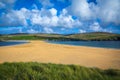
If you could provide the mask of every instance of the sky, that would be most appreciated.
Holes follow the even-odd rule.
[[[120,34],[120,0],[0,0],[0,34],[4,34],[23,33],[49,33],[66,34],[77,33],[96,32],[107,32],[116,33]]]

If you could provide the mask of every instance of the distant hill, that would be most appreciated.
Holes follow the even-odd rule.
[[[66,35],[70,38],[75,38],[81,40],[89,40],[96,41],[94,40],[100,41],[113,40],[120,40],[120,34],[116,34],[103,32],[95,32],[91,33],[87,33],[77,34]]]
[[[28,34],[24,33],[20,34],[19,33],[10,35],[0,35],[0,39],[1,41],[6,40],[56,40],[69,41],[67,40],[72,41],[120,41],[120,34],[116,34],[103,32],[93,32],[91,33],[86,33],[72,34],[65,35],[59,34],[47,34],[43,33],[35,34]]]

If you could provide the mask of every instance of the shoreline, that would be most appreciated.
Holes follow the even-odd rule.
[[[119,48],[112,48],[100,47],[88,46],[77,45],[73,45],[65,44],[53,43],[45,41],[44,42],[52,44],[63,45],[69,46],[80,47],[84,47],[95,48],[108,49],[116,50],[120,50]]]
[[[46,42],[47,41],[34,40],[31,41],[31,40],[27,43],[18,45],[10,46],[4,46],[0,47],[0,63],[9,62],[34,62],[47,63],[64,64],[73,64],[88,67],[97,67],[103,69],[113,68],[114,69],[120,69],[120,50],[118,49],[110,49],[94,47],[79,46],[69,45],[54,44]]]
[[[52,43],[48,41],[42,40],[9,40],[5,41],[1,41],[4,42],[13,42],[11,41],[18,42],[26,42],[24,44],[31,43],[33,41],[42,41],[46,43],[54,44],[58,45],[62,45],[65,46],[63,45],[67,46],[80,47],[84,47],[93,48],[97,48],[100,49],[98,48],[103,49],[109,49],[116,50],[120,50],[119,48],[111,48],[101,47],[89,46],[76,45],[69,44],[71,45],[67,44],[62,44],[56,43]],[[5,47],[14,46],[18,46],[23,44],[14,44],[16,45],[13,45],[1,46],[0,47]]]

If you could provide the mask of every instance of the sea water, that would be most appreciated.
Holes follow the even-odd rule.
[[[0,46],[10,46],[15,45],[28,43],[28,41],[2,41],[1,43],[0,41]]]
[[[79,46],[83,46],[96,47],[105,48],[109,48],[120,49],[120,41],[48,41],[46,42],[57,44],[61,44],[70,45]]]

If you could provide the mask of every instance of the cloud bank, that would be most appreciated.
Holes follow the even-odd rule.
[[[24,32],[26,29],[26,32],[31,33],[43,32],[50,33],[70,33],[70,31],[74,30],[73,33],[78,33],[91,32],[98,31],[115,32],[119,33],[120,31],[120,6],[120,0],[96,0],[92,2],[88,2],[88,0],[61,0],[57,0],[53,2],[50,0],[36,0],[36,2],[30,2],[33,3],[29,5],[31,8],[24,7],[27,5],[28,6],[27,2],[22,4],[25,4],[19,9],[17,9],[17,6],[15,6],[17,0],[1,0],[0,3],[0,27],[17,27],[21,26],[24,27],[17,32]],[[59,8],[60,6],[55,7],[58,1],[59,2],[66,4],[69,2],[70,4],[67,6],[65,6],[61,5],[62,9],[60,11]],[[35,29],[33,28],[37,27],[40,29]],[[5,30],[0,30],[2,32],[4,31],[5,33]],[[22,0],[25,1],[29,1],[27,0]],[[7,28],[6,29],[7,31]],[[65,32],[62,32],[63,31]]]

